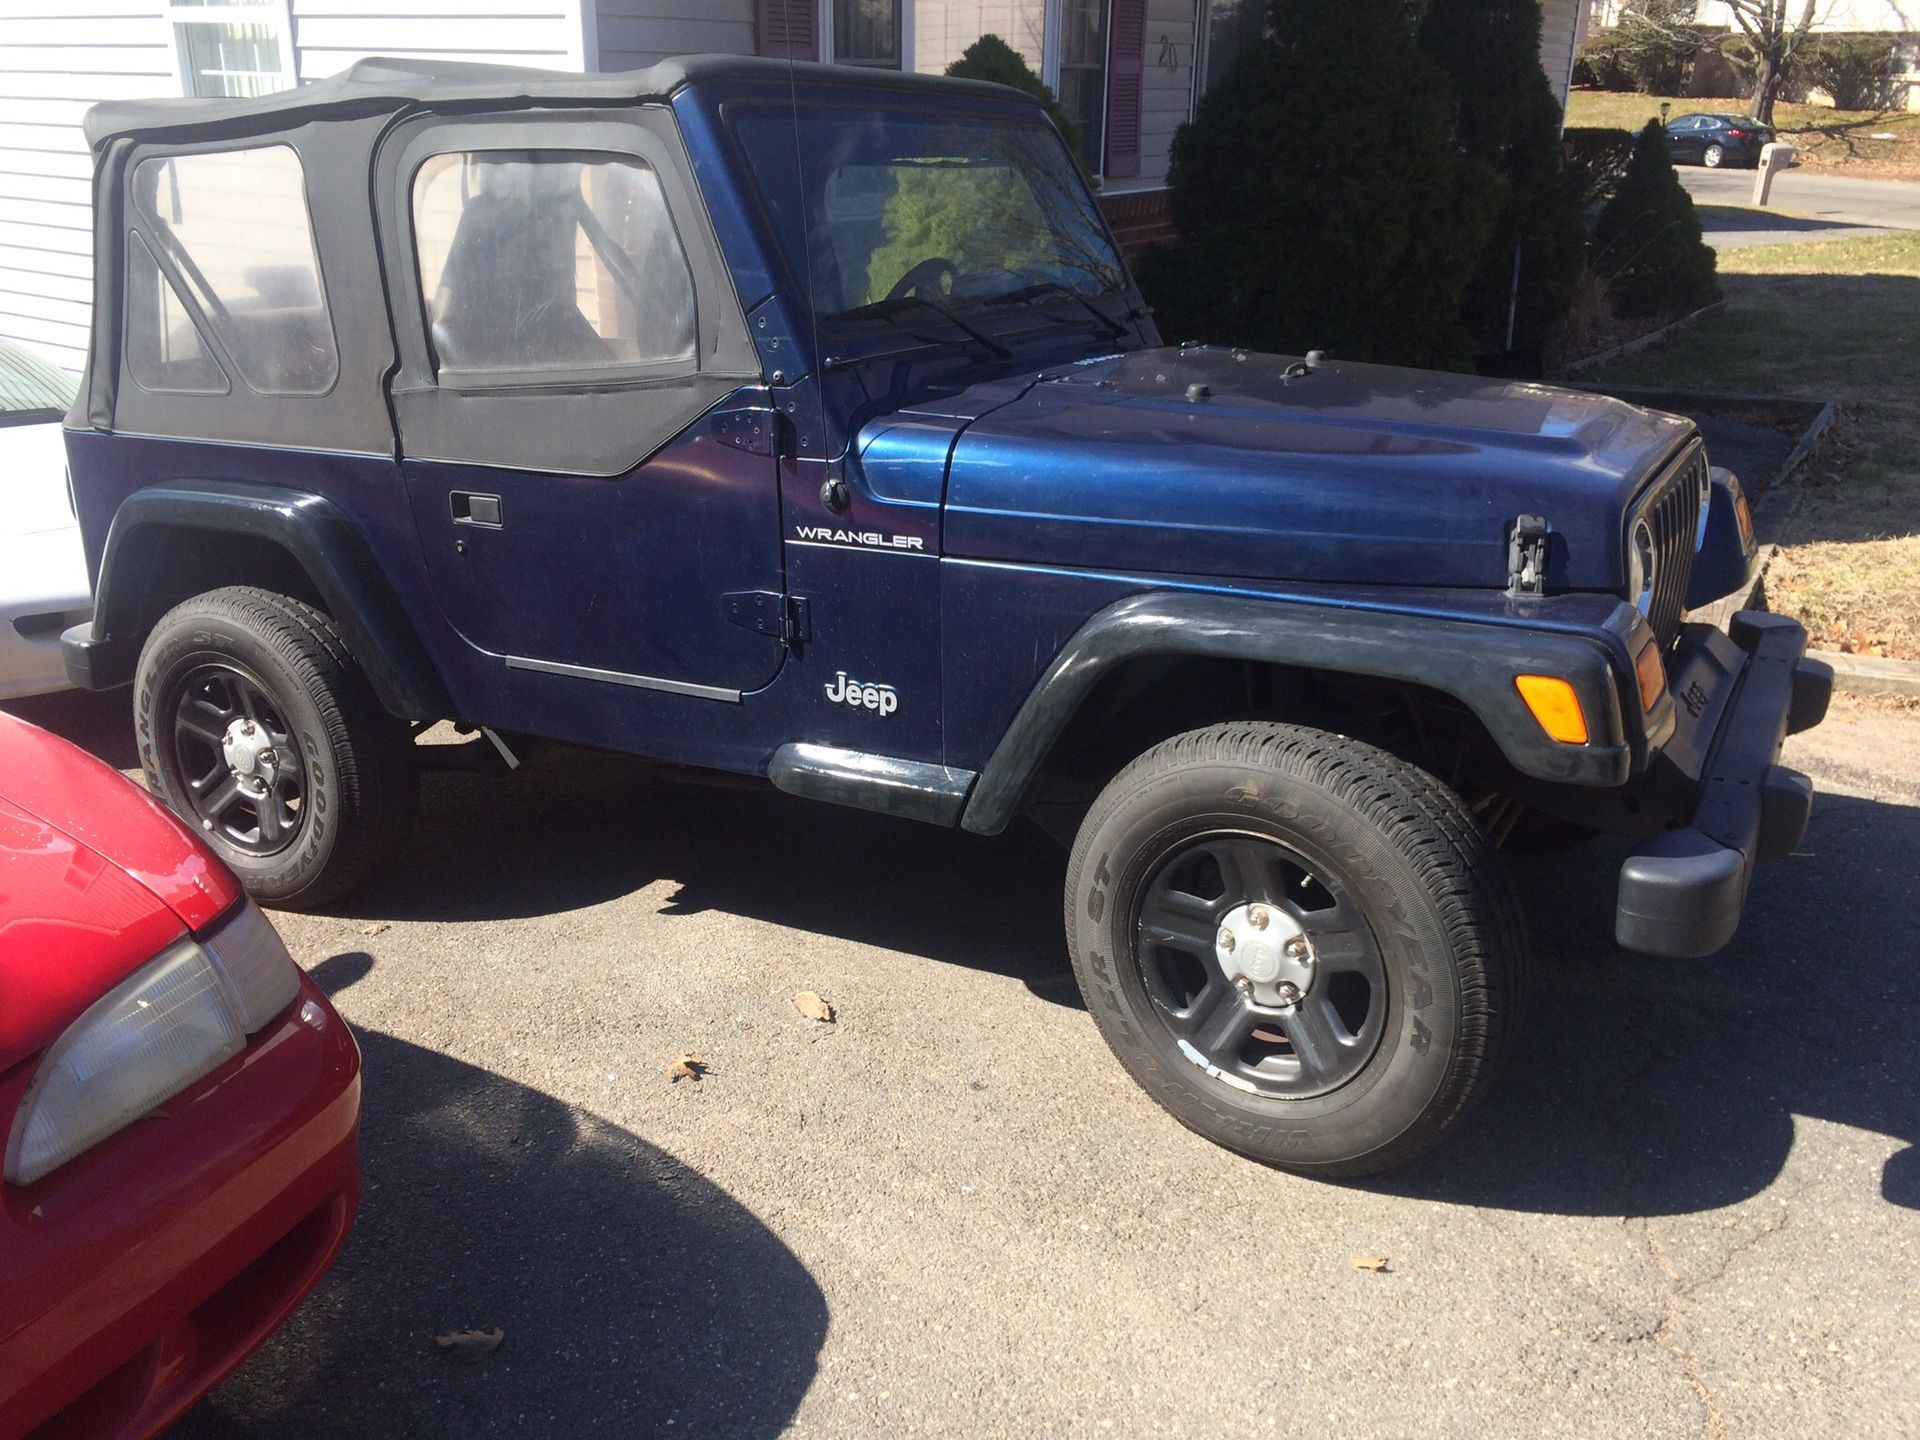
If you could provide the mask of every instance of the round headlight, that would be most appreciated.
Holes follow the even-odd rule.
[[[1629,599],[1644,616],[1650,613],[1657,571],[1657,563],[1653,533],[1650,523],[1643,517],[1635,523],[1630,537],[1628,564]]]

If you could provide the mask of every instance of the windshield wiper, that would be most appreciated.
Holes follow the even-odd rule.
[[[1012,359],[1012,350],[969,322],[952,308],[922,295],[910,294],[887,298],[841,312],[834,319],[856,319],[872,316],[891,318],[904,306],[917,306],[930,310],[960,330],[996,357],[1002,359]]]
[[[1043,295],[1057,295],[1069,298],[1088,312],[1117,340],[1129,335],[1129,327],[1100,309],[1087,297],[1059,281],[1043,280],[1019,289],[998,295],[984,302],[988,306],[1017,303],[1029,303]]]

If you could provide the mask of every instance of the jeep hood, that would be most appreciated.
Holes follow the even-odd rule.
[[[1039,381],[966,427],[952,453],[942,545],[946,555],[1048,566],[1309,582],[1494,587],[1507,583],[1505,533],[1516,514],[1544,515],[1557,536],[1549,578],[1557,587],[1598,590],[1618,587],[1623,512],[1636,492],[1695,431],[1690,421],[1603,397],[1537,385],[1351,363],[1325,363],[1310,374],[1288,375],[1291,357],[1191,348],[1149,350],[1085,363]]]

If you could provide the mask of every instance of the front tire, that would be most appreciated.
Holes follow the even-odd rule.
[[[1486,1090],[1511,1042],[1525,982],[1519,909],[1495,855],[1457,795],[1423,772],[1370,745],[1292,725],[1245,722],[1186,733],[1149,750],[1111,781],[1086,817],[1074,846],[1067,882],[1067,936],[1077,980],[1104,1038],[1135,1079],[1177,1119],[1210,1139],[1265,1162],[1327,1178],[1373,1174],[1409,1163],[1445,1138]]]
[[[417,805],[417,774],[406,727],[382,710],[327,615],[290,597],[251,587],[230,587],[196,596],[163,615],[143,646],[134,684],[136,735],[147,785],[215,849],[258,901],[287,910],[318,909],[343,897],[392,860],[407,836]]]

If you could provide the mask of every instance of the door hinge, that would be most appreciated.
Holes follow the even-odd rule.
[[[810,638],[810,613],[807,599],[765,591],[730,592],[722,596],[724,616],[729,622],[760,633],[776,637],[789,649]]]
[[[1543,516],[1519,515],[1513,522],[1508,539],[1509,594],[1513,596],[1544,594],[1550,543],[1550,526]]]

